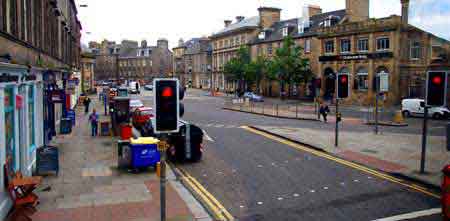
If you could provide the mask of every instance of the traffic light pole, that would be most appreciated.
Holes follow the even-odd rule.
[[[378,134],[379,130],[379,118],[378,120],[379,116],[378,115],[379,111],[378,104],[379,98],[379,94],[377,91],[376,95],[375,108],[375,134]]]
[[[420,173],[423,174],[425,173],[425,166],[426,154],[427,136],[427,131],[428,115],[428,111],[429,107],[426,105],[424,108],[424,119],[423,123],[422,140],[422,147],[421,158],[420,169]]]
[[[167,135],[162,135],[161,140],[158,145],[158,148],[160,152],[160,215],[161,221],[166,221],[166,151],[168,147],[167,139]]]
[[[340,99],[336,98],[336,111],[335,109],[336,114],[336,118],[335,122],[336,120],[335,127],[335,147],[338,147],[338,143],[339,129],[339,123],[338,119],[339,111],[339,100]]]

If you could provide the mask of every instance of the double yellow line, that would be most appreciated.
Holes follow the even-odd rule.
[[[312,149],[286,139],[281,138],[265,132],[246,126],[242,126],[241,128],[253,133],[257,134],[272,140],[276,141],[294,148],[298,150],[304,151],[320,157],[328,159],[338,163],[364,172],[370,174],[379,178],[384,179],[423,193],[436,198],[440,198],[439,195],[432,192],[421,186],[414,184],[410,184],[403,180],[395,177],[369,168],[355,163],[338,158],[326,153]]]
[[[179,171],[181,181],[187,186],[201,202],[205,204],[206,208],[213,216],[215,221],[234,221],[234,218],[220,202],[200,184],[197,180],[184,170],[181,168],[175,168]]]

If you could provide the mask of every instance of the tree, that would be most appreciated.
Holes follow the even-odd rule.
[[[255,83],[257,92],[260,92],[260,86],[261,82],[264,77],[266,72],[267,72],[267,59],[261,56],[257,56],[256,60],[252,61],[246,66],[245,71],[246,81],[250,84],[251,84]]]
[[[311,79],[312,75],[309,66],[309,60],[303,57],[302,50],[301,46],[296,46],[294,41],[291,36],[287,36],[283,41],[283,46],[277,49],[273,58],[269,65],[268,71],[270,72],[269,77],[275,77],[280,83],[281,87],[281,91],[284,92],[284,87],[286,83],[290,86],[294,83],[305,83]]]
[[[238,86],[240,90],[244,90],[245,81],[249,80],[250,78],[246,74],[246,69],[247,69],[251,59],[250,60],[250,55],[249,48],[244,46],[242,46],[238,49],[237,54],[237,56],[229,60],[224,66],[224,72],[227,76],[227,79],[231,80],[238,81]]]

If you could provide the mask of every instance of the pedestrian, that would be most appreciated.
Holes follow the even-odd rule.
[[[98,122],[99,116],[97,112],[96,114],[96,109],[94,108],[92,113],[90,114],[89,119],[89,120],[91,124],[91,136],[97,136],[98,132]]]
[[[327,123],[327,115],[330,111],[328,105],[322,102],[320,105],[319,113],[321,114],[323,118],[325,123]]]
[[[83,103],[85,107],[85,114],[88,114],[89,112],[89,106],[91,102],[90,98],[88,97],[86,97],[83,102]]]

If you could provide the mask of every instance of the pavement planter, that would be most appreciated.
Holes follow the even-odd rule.
[[[77,124],[70,135],[57,136],[50,145],[58,147],[60,163],[58,175],[48,176],[44,178],[40,188],[35,191],[40,199],[40,203],[37,207],[37,211],[31,217],[33,221],[95,221],[112,220],[129,221],[145,220],[154,221],[159,220],[160,212],[159,189],[159,179],[153,170],[148,170],[138,173],[130,173],[126,170],[119,170],[117,164],[117,142],[108,137],[91,137],[88,119],[81,107],[75,109]],[[167,220],[181,220],[185,221],[192,220],[211,220],[208,214],[202,207],[175,177],[168,167],[167,201]],[[148,154],[136,154],[133,162],[138,166],[154,165],[160,156],[150,154],[152,149],[157,149],[154,145],[155,141],[143,140],[134,140],[135,150],[144,151]],[[98,103],[95,96],[91,96],[95,108],[99,110],[103,107]],[[102,116],[100,120],[106,120],[108,116]]]

